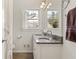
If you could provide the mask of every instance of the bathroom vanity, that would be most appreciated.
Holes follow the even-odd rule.
[[[62,53],[62,40],[61,42],[60,37],[58,40],[54,40],[54,37],[51,41],[50,39],[52,39],[46,36],[38,35],[33,35],[33,53],[34,59],[61,59]],[[61,36],[61,38],[62,38],[62,37]]]

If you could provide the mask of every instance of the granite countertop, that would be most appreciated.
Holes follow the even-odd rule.
[[[35,34],[33,36],[34,41],[38,44],[62,44],[63,39],[64,38],[56,35],[52,35],[52,40],[51,38],[47,36],[43,36],[42,34],[37,34],[39,35]],[[39,40],[39,38],[40,38],[40,39]]]

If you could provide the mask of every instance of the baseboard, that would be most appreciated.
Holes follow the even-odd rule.
[[[32,51],[28,51],[22,50],[16,50],[12,52],[15,53],[34,53]]]

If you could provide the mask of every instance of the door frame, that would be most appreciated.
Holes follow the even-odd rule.
[[[12,49],[13,51],[13,0],[3,0],[3,2],[2,0],[3,4],[4,18],[4,25],[2,26],[4,26],[3,30],[5,34],[4,35],[5,40],[7,40],[6,47],[6,57],[4,58],[9,59],[13,59],[13,55],[11,54],[13,54]],[[5,35],[6,34],[8,35]]]

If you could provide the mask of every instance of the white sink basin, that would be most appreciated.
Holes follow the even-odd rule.
[[[55,42],[57,40],[51,40],[53,39],[49,37],[45,37],[41,36],[37,38],[36,41],[37,42],[46,43],[44,42],[48,43],[51,42]]]
[[[35,35],[34,38],[37,43],[59,43],[60,41],[59,40],[55,40],[51,37],[40,35]]]

